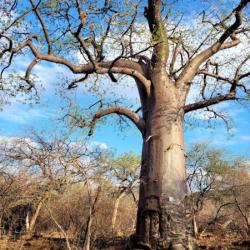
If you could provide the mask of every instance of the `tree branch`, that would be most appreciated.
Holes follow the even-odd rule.
[[[167,33],[164,27],[163,21],[161,18],[161,0],[148,0],[148,7],[145,7],[145,10],[144,14],[148,21],[149,26],[152,37],[152,42],[154,46],[154,48],[152,58],[152,65],[155,66],[159,66],[163,69],[165,69],[166,64],[169,54],[169,46],[167,37]]]
[[[211,106],[215,104],[217,104],[223,101],[230,100],[237,100],[237,96],[236,98],[235,93],[228,93],[230,94],[223,95],[219,95],[215,97],[208,99],[204,100],[184,106],[184,112],[187,113],[191,111],[197,110],[200,109]]]
[[[172,58],[170,65],[169,72],[170,76],[173,75],[174,77],[173,71],[174,73],[174,66],[176,62],[178,55],[180,52],[180,48],[182,44],[181,38],[182,37],[178,38],[178,40],[175,46],[174,47]]]
[[[220,50],[230,48],[235,46],[239,44],[240,42],[235,36],[234,32],[235,33],[242,23],[242,11],[245,6],[249,3],[249,0],[241,0],[240,4],[232,11],[235,15],[235,22],[228,28],[225,31],[217,41],[211,46],[207,49],[202,52],[192,59],[185,67],[179,77],[177,81],[177,85],[189,83],[196,73],[200,65],[206,61],[209,58]],[[232,41],[224,43],[230,36],[232,40]]]
[[[199,74],[211,77],[217,80],[219,80],[231,83],[233,82],[233,80],[219,75],[217,74],[212,73],[205,70],[201,70],[196,74]]]
[[[29,46],[36,59],[60,64],[65,66],[69,68],[73,73],[78,74],[90,74],[95,72],[99,74],[105,74],[110,72],[115,73],[123,74],[131,76],[139,80],[144,87],[148,94],[150,90],[150,85],[151,83],[144,75],[143,69],[138,62],[128,60],[120,59],[114,63],[114,65],[110,68],[113,62],[113,61],[104,62],[100,62],[96,65],[96,69],[92,63],[88,63],[83,65],[77,65],[72,63],[64,58],[55,56],[51,54],[41,54],[35,47],[31,40],[27,41],[27,46]]]
[[[78,79],[76,79],[73,81],[68,85],[68,89],[72,89],[77,87],[77,83],[85,81],[88,77],[88,74],[85,74],[85,76]]]
[[[5,53],[10,52],[12,51],[13,43],[13,42],[8,36],[1,34],[0,35],[0,40],[2,37],[5,38],[7,40],[9,44],[8,48],[4,49],[0,52],[0,60],[2,58]]]
[[[117,107],[113,107],[106,109],[99,110],[94,116],[92,120],[93,121],[87,121],[80,119],[77,118],[71,115],[67,115],[76,120],[76,125],[80,127],[81,128],[88,127],[90,128],[89,135],[91,136],[93,134],[95,126],[98,120],[105,116],[112,114],[115,114],[124,116],[134,123],[136,126],[141,132],[142,133],[144,133],[145,125],[145,124],[144,120],[131,110],[125,107],[119,107],[115,106]]]
[[[30,77],[32,70],[39,61],[40,60],[34,59],[30,64],[27,69],[26,72],[24,79],[29,85],[30,87],[27,89],[29,90],[34,87],[34,85],[30,79]]]
[[[12,22],[0,32],[1,35],[5,33],[7,31],[13,26],[19,22],[20,21],[31,12],[35,9],[33,8],[26,10],[24,13],[19,16]],[[39,1],[35,7],[35,8],[40,5],[41,0],[39,0]]]
[[[29,0],[33,8],[33,10],[35,13],[41,25],[47,44],[48,48],[48,54],[52,53],[51,52],[51,44],[48,32],[45,24],[43,20],[40,12],[38,8],[38,5],[35,5],[34,1],[33,0]]]
[[[9,50],[10,54],[9,60],[7,66],[4,67],[1,71],[0,75],[0,79],[1,79],[3,74],[5,70],[9,68],[11,66],[12,60],[15,54],[16,54],[23,49],[28,46],[29,42],[34,38],[37,39],[37,36],[36,36],[32,34],[31,34],[28,40],[26,41],[21,42],[17,47],[13,48],[11,48],[10,52]]]

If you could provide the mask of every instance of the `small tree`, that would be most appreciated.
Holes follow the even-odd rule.
[[[124,154],[116,158],[111,160],[110,165],[110,169],[111,175],[107,177],[112,178],[113,185],[116,187],[113,193],[115,202],[114,203],[114,209],[112,214],[111,225],[112,232],[115,234],[116,232],[115,228],[118,210],[119,205],[122,198],[126,195],[131,195],[137,207],[137,198],[139,179],[139,171],[140,165],[138,156],[131,154]]]
[[[28,176],[26,172],[22,170],[16,171],[10,171],[11,165],[2,167],[0,177],[0,186],[1,190],[0,195],[0,220],[1,236],[5,234],[12,234],[21,233],[21,231],[25,231],[25,217],[32,209],[30,201],[31,200],[32,186],[32,176]],[[6,161],[1,163],[5,165]],[[7,163],[10,164],[10,162]]]
[[[190,150],[187,155],[187,173],[188,171],[187,182],[191,195],[189,196],[190,202],[191,213],[192,221],[194,238],[198,236],[198,228],[196,218],[197,215],[203,208],[204,203],[212,188],[215,178],[211,172],[206,168],[211,164],[210,160],[212,160],[211,155],[218,153],[216,152],[208,152],[208,148],[206,144],[198,144],[193,146]]]
[[[211,199],[214,199],[218,207],[214,221],[215,222],[219,221],[220,217],[228,218],[227,220],[222,222],[222,226],[225,230],[231,223],[235,230],[233,231],[238,231],[244,235],[249,235],[249,201],[247,193],[249,193],[250,187],[249,165],[245,159],[241,158],[228,162],[224,168],[219,169],[213,168],[214,174],[218,178],[215,188],[215,192],[211,195]]]
[[[194,236],[198,237],[198,228],[196,218],[199,213],[206,208],[206,204],[210,203],[213,207],[210,212],[211,219],[206,218],[208,224],[214,225],[220,221],[221,228],[225,231],[228,226],[233,222],[236,224],[242,221],[247,230],[248,217],[249,209],[246,208],[248,203],[245,194],[249,188],[249,178],[247,161],[242,158],[233,159],[232,157],[228,157],[222,150],[214,149],[203,143],[195,145],[190,149],[187,155],[187,164],[188,176],[187,180],[189,188],[191,192],[190,198],[192,221],[193,219],[193,228]],[[215,213],[215,218],[213,217]]]
[[[13,171],[14,168],[20,173],[24,172],[30,181],[27,180],[26,188],[29,187],[27,197],[24,201],[27,204],[31,204],[34,208],[33,214],[27,213],[26,226],[26,232],[27,236],[32,236],[36,222],[42,207],[45,202],[49,197],[52,191],[62,193],[71,182],[71,178],[69,158],[76,157],[80,157],[77,151],[72,149],[70,143],[65,140],[60,140],[56,139],[52,142],[48,142],[42,137],[35,134],[32,139],[30,138],[15,138],[1,145],[0,150],[1,159],[11,168],[9,171]]]

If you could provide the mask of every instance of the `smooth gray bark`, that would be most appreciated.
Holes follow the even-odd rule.
[[[147,108],[145,133],[143,137],[142,164],[140,179],[140,197],[137,218],[137,228],[135,238],[137,248],[144,249],[183,249],[188,246],[190,232],[192,228],[191,221],[189,223],[186,218],[186,199],[187,193],[185,163],[184,141],[183,134],[183,119],[184,113],[182,108],[184,102],[185,96],[179,94],[179,89],[170,85],[164,76],[158,73],[157,77],[153,77],[153,81],[161,82],[161,84],[156,84],[151,94],[150,101]]]

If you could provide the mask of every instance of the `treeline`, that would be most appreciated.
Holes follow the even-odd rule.
[[[138,191],[139,157],[131,153],[115,157],[100,146],[86,142],[73,143],[66,139],[58,139],[48,142],[36,134],[30,139],[9,139],[1,143],[0,156],[1,163],[0,172],[0,211],[1,237],[8,235],[17,238],[23,238],[28,239],[35,235],[44,237],[63,238],[66,242],[67,248],[71,250],[73,246],[84,246],[84,249],[90,249],[91,245],[96,239],[130,235],[134,231],[135,223]]]
[[[69,139],[61,138],[47,140],[36,134],[29,138],[15,138],[2,140],[0,151],[0,227],[1,239],[20,239],[24,242],[34,236],[46,238],[63,239],[66,249],[76,249],[80,247],[86,250],[91,249],[99,242],[118,237],[127,238],[134,233],[135,229],[139,182],[140,158],[132,153],[115,156],[106,149],[97,144],[91,144],[87,142],[72,143]],[[192,146],[187,154],[187,186],[189,190],[189,195],[186,200],[188,206],[187,215],[192,221],[193,235],[198,239],[204,236],[209,237],[214,234],[222,238],[228,235],[233,235],[238,239],[247,237],[250,232],[250,202],[249,198],[250,188],[250,168],[248,159],[231,157],[222,151],[209,148],[205,143]]]

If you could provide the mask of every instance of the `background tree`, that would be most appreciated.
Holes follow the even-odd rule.
[[[113,192],[114,198],[115,198],[114,207],[112,215],[111,224],[112,232],[116,235],[116,223],[118,210],[121,199],[126,195],[130,195],[137,207],[138,199],[138,192],[139,174],[140,162],[138,156],[131,154],[126,153],[122,155],[117,158],[112,159],[110,163],[110,171],[111,176],[108,176],[112,181],[115,188]]]
[[[209,147],[208,145],[203,143],[204,144],[197,144],[191,147],[187,155],[188,178],[187,179],[188,185],[191,192],[189,199],[191,206],[191,213],[193,220],[194,236],[202,236],[208,228],[212,234],[220,235],[221,238],[225,237],[225,234],[230,235],[234,231],[241,229],[242,234],[247,234],[248,230],[247,221],[249,210],[248,203],[245,194],[249,188],[249,172],[248,174],[249,165],[246,159],[242,158],[236,158],[228,154],[224,151]],[[196,219],[198,215],[198,227]],[[238,229],[236,224],[240,225]]]
[[[214,192],[211,193],[210,198],[215,202],[217,206],[217,210],[215,215],[214,222],[222,225],[222,228],[235,231],[239,231],[244,237],[249,235],[249,201],[247,197],[246,198],[246,193],[249,192],[250,183],[249,176],[249,165],[247,161],[243,158],[239,158],[232,161],[224,161],[224,166],[214,168],[210,166],[211,170],[216,178],[214,185]]]
[[[18,83],[19,89],[30,91],[36,89],[32,77],[32,71],[36,65],[42,61],[64,65],[75,75],[80,76],[68,84],[68,88],[72,89],[82,82],[87,85],[90,76],[107,74],[112,82],[118,82],[116,74],[129,76],[133,78],[138,89],[141,107],[135,111],[125,106],[118,106],[116,101],[112,103],[99,102],[90,117],[85,115],[77,116],[68,114],[79,127],[90,127],[89,135],[93,134],[96,123],[103,117],[112,114],[126,117],[138,128],[142,135],[143,141],[140,182],[140,193],[136,231],[133,241],[137,248],[162,249],[166,248],[181,249],[188,245],[187,238],[189,223],[185,221],[185,213],[184,200],[187,192],[186,183],[183,132],[184,115],[192,111],[205,108],[217,116],[219,115],[210,107],[223,101],[247,99],[250,90],[246,80],[250,74],[246,67],[250,57],[246,47],[245,54],[228,56],[228,51],[246,41],[249,32],[247,10],[248,0],[230,1],[225,6],[208,13],[203,9],[202,2],[198,2],[197,9],[202,9],[199,22],[203,28],[196,39],[187,39],[185,29],[188,24],[177,21],[172,8],[181,11],[186,18],[190,18],[190,11],[186,11],[186,4],[177,2],[171,5],[159,0],[137,1],[124,1],[120,3],[108,0],[104,3],[88,1],[38,1],[31,0],[22,4],[18,1],[2,3],[5,10],[9,11],[9,21],[1,26],[2,58],[7,60],[7,66],[3,68],[2,74],[11,64],[14,57],[23,51],[32,58],[25,75]],[[196,82],[201,83],[199,98],[192,103],[186,104],[187,96],[191,88],[197,86]],[[142,26],[150,35],[148,41],[143,34],[135,31]],[[16,32],[21,21],[25,24],[21,31]],[[147,41],[136,47],[138,40]],[[232,3],[233,8],[228,7]],[[77,52],[80,58],[76,57]]]
[[[209,151],[207,144],[197,144],[192,147],[187,154],[187,183],[189,188],[190,194],[189,198],[190,202],[190,207],[192,220],[194,237],[197,237],[199,229],[197,225],[196,217],[199,212],[203,209],[204,202],[208,199],[209,193],[213,187],[213,183],[215,182],[215,178],[214,174],[207,169],[209,165],[215,166],[212,164],[214,163],[218,164],[218,157],[214,158],[212,156],[218,155],[218,151]],[[211,165],[211,160],[213,161]]]
[[[34,178],[30,176],[23,170],[10,173],[6,168],[5,173],[1,172],[1,193],[0,212],[0,216],[1,237],[9,233],[15,236],[19,236],[21,230],[25,230],[26,218],[26,214],[32,210],[31,202],[32,198],[32,194],[31,190],[32,188],[31,179]]]
[[[30,178],[30,184],[27,179],[24,185],[28,192],[27,197],[24,201],[24,205],[29,204],[33,206],[33,213],[27,213],[26,226],[26,236],[32,236],[36,223],[42,207],[47,199],[50,197],[51,193],[56,192],[63,193],[66,188],[71,185],[74,180],[71,177],[69,159],[79,157],[80,157],[85,153],[80,151],[75,146],[74,150],[72,146],[66,139],[55,139],[50,142],[48,142],[41,136],[34,134],[33,138],[14,138],[14,139],[2,144],[0,148],[1,161],[9,167],[9,173],[15,170],[20,174],[25,173],[26,179]],[[19,181],[18,176],[14,177]]]

